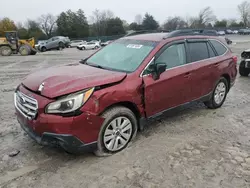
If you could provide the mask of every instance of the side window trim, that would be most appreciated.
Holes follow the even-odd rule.
[[[168,43],[161,47],[161,48],[155,55],[155,59],[156,59],[169,47],[176,44],[180,44],[185,43],[185,40],[179,40],[177,41],[176,41]],[[185,47],[186,49],[186,44]],[[186,53],[186,50],[185,51]]]
[[[227,47],[229,46],[226,46],[224,43],[217,39],[209,39],[209,41],[211,45],[214,50],[215,51],[216,51],[217,56],[222,56],[224,55],[229,51],[231,50]],[[226,49],[225,53],[221,55],[219,55],[217,51],[214,46],[213,46],[211,42],[212,40],[217,42],[224,46]]]
[[[213,45],[212,44],[210,39],[208,42],[208,43],[211,47],[213,50],[217,58],[218,55],[219,57],[218,53]],[[216,39],[216,41],[217,41],[217,40]]]
[[[211,55],[213,54],[210,54],[209,45],[210,47],[214,53],[215,56],[214,57],[218,56],[217,55],[216,51],[213,49],[209,42],[208,40],[206,43],[207,44],[207,48],[209,56],[209,58],[213,58]]]

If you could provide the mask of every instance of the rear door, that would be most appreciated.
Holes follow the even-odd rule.
[[[148,74],[147,68],[143,74],[143,79],[145,87],[145,102],[146,112],[148,117],[152,116],[165,110],[179,105],[189,101],[192,96],[191,89],[191,85],[192,74],[189,69],[186,65],[187,60],[186,51],[186,43],[183,41],[178,41],[167,45],[159,51],[159,53],[155,56],[155,60],[150,63],[166,63],[167,67],[165,72],[161,74],[159,80],[154,80],[151,74]]]
[[[187,40],[188,45],[189,57],[189,64],[191,65],[193,74],[192,78],[192,82],[193,88],[192,86],[193,100],[194,100],[198,99],[206,95],[207,95],[212,91],[214,83],[215,82],[213,77],[214,73],[214,66],[213,63],[217,60],[212,58],[215,57],[215,53],[206,39],[191,39]]]

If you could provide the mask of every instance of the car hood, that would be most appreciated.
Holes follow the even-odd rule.
[[[78,91],[92,87],[104,85],[113,83],[118,82],[122,80],[126,77],[126,73],[118,72],[111,71],[93,67],[86,65],[78,63],[74,63],[72,64],[52,67],[50,68],[44,69],[40,71],[32,73],[23,80],[22,84],[29,89],[35,92],[40,92],[40,94],[49,98],[53,98]],[[42,83],[44,85],[41,91],[38,90]]]

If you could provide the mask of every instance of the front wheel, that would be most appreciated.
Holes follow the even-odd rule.
[[[216,109],[222,106],[226,98],[229,88],[228,84],[229,84],[227,80],[223,77],[221,77],[219,81],[218,81],[212,94],[212,96],[209,101],[204,102],[204,103],[208,108],[212,109]]]
[[[101,129],[99,133],[98,144],[98,148],[96,152],[94,153],[98,156],[105,156],[113,154],[118,152],[126,148],[129,143],[135,136],[137,132],[137,120],[133,112],[127,108],[123,107],[114,107],[105,112],[103,115],[105,119],[102,125]]]

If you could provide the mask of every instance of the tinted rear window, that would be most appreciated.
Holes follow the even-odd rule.
[[[219,42],[214,40],[211,40],[211,42],[215,49],[218,55],[223,55],[227,50],[227,48]]]
[[[209,57],[209,55],[207,46],[206,42],[191,42],[193,43],[189,43],[190,54],[191,58],[191,62],[194,62],[206,59],[210,58]]]

